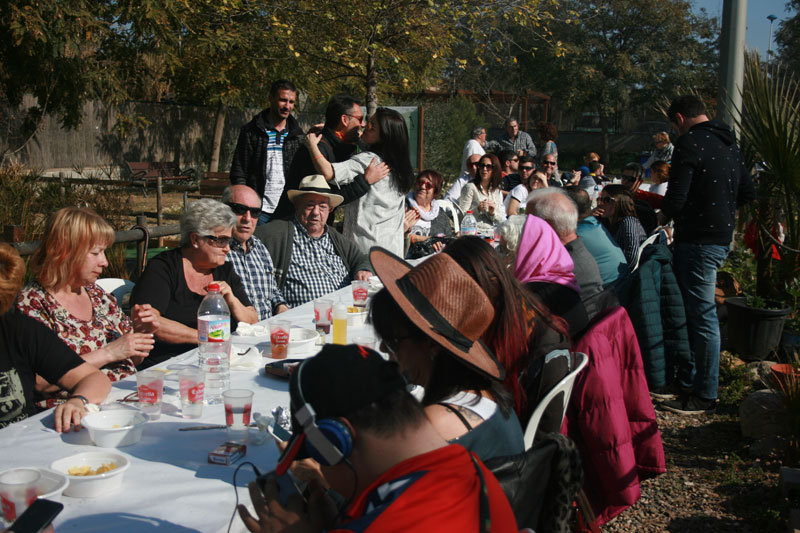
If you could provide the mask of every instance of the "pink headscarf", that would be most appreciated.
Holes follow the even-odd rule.
[[[574,264],[568,252],[555,232],[547,222],[540,218],[532,215],[528,215],[520,242],[514,269],[514,275],[521,283],[536,282],[547,282],[559,284],[580,292],[574,273]]]

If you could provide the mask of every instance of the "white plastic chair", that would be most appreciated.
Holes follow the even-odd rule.
[[[535,435],[542,417],[546,409],[556,398],[562,392],[562,423],[566,412],[574,382],[579,372],[585,367],[588,362],[588,357],[585,353],[573,352],[570,353],[572,370],[544,396],[534,410],[525,429],[524,438],[525,450],[530,449],[533,443]]]
[[[457,207],[453,203],[448,200],[436,200],[442,210],[443,208],[450,218],[453,224],[454,230],[456,234],[460,231],[459,216]]]
[[[125,297],[129,295],[135,286],[135,283],[129,280],[118,278],[102,278],[94,282],[106,292],[114,296],[118,304],[126,311],[130,307],[129,302]]]

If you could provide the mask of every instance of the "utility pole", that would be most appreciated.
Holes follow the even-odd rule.
[[[723,9],[721,34],[720,67],[718,83],[718,106],[717,118],[732,127],[736,130],[735,124],[741,114],[742,91],[744,76],[744,62],[747,4],[747,0],[724,0]]]

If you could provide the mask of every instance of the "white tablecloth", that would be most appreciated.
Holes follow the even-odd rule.
[[[225,531],[235,507],[233,476],[235,467],[243,461],[253,461],[262,473],[274,470],[278,456],[277,449],[270,438],[261,447],[248,444],[246,457],[232,466],[211,465],[207,461],[207,453],[226,440],[226,430],[178,431],[180,427],[224,423],[223,405],[205,405],[200,419],[181,418],[176,381],[171,381],[169,374],[165,383],[164,403],[160,419],[146,424],[141,442],[118,450],[131,458],[131,466],[124,474],[123,485],[119,491],[96,499],[80,499],[63,496],[64,509],[54,522],[57,532],[74,531],[88,532],[99,531],[131,532],[166,531]],[[0,470],[23,466],[48,467],[54,460],[85,451],[96,451],[86,430],[60,435],[52,431],[52,410],[0,430]],[[279,404],[288,407],[287,381],[264,375],[262,363],[260,370],[231,371],[231,388],[249,388],[254,391],[253,412],[268,413]],[[279,318],[292,320],[292,326],[313,327],[313,304],[309,303],[281,314]],[[136,389],[135,377],[114,384],[105,404],[113,403]],[[243,466],[236,477],[240,501],[250,504],[246,484],[254,478],[251,467]],[[169,364],[196,362],[197,354],[194,350],[157,366],[165,369]],[[349,286],[330,296],[336,300],[353,303]],[[371,334],[371,327],[348,329],[349,342],[357,334]],[[234,520],[232,531],[247,531],[238,516]],[[241,340],[234,337],[234,344],[242,344]]]

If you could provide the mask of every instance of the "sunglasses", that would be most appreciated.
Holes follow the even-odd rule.
[[[252,218],[259,218],[261,211],[261,207],[249,207],[245,205],[231,202],[226,204],[231,208],[235,215],[239,216],[243,215],[249,211]]]
[[[481,169],[493,169],[493,164],[478,164],[477,167]]]
[[[469,161],[468,160],[467,165],[472,166],[477,166],[478,164],[478,162],[476,161]]]
[[[608,204],[613,203],[617,200],[616,199],[612,197],[601,197],[599,201],[604,204]]]
[[[524,171],[530,171],[534,170],[535,167],[533,166],[521,166],[520,169]]]
[[[201,237],[208,239],[212,243],[214,247],[220,248],[224,248],[230,245],[231,237],[226,236],[205,235]]]
[[[556,164],[556,162],[549,161],[545,161],[541,163],[544,166],[555,166]]]
[[[431,182],[423,181],[425,182],[421,182],[417,183],[417,187],[418,189],[422,189],[429,190],[434,188],[433,184],[429,183]]]

